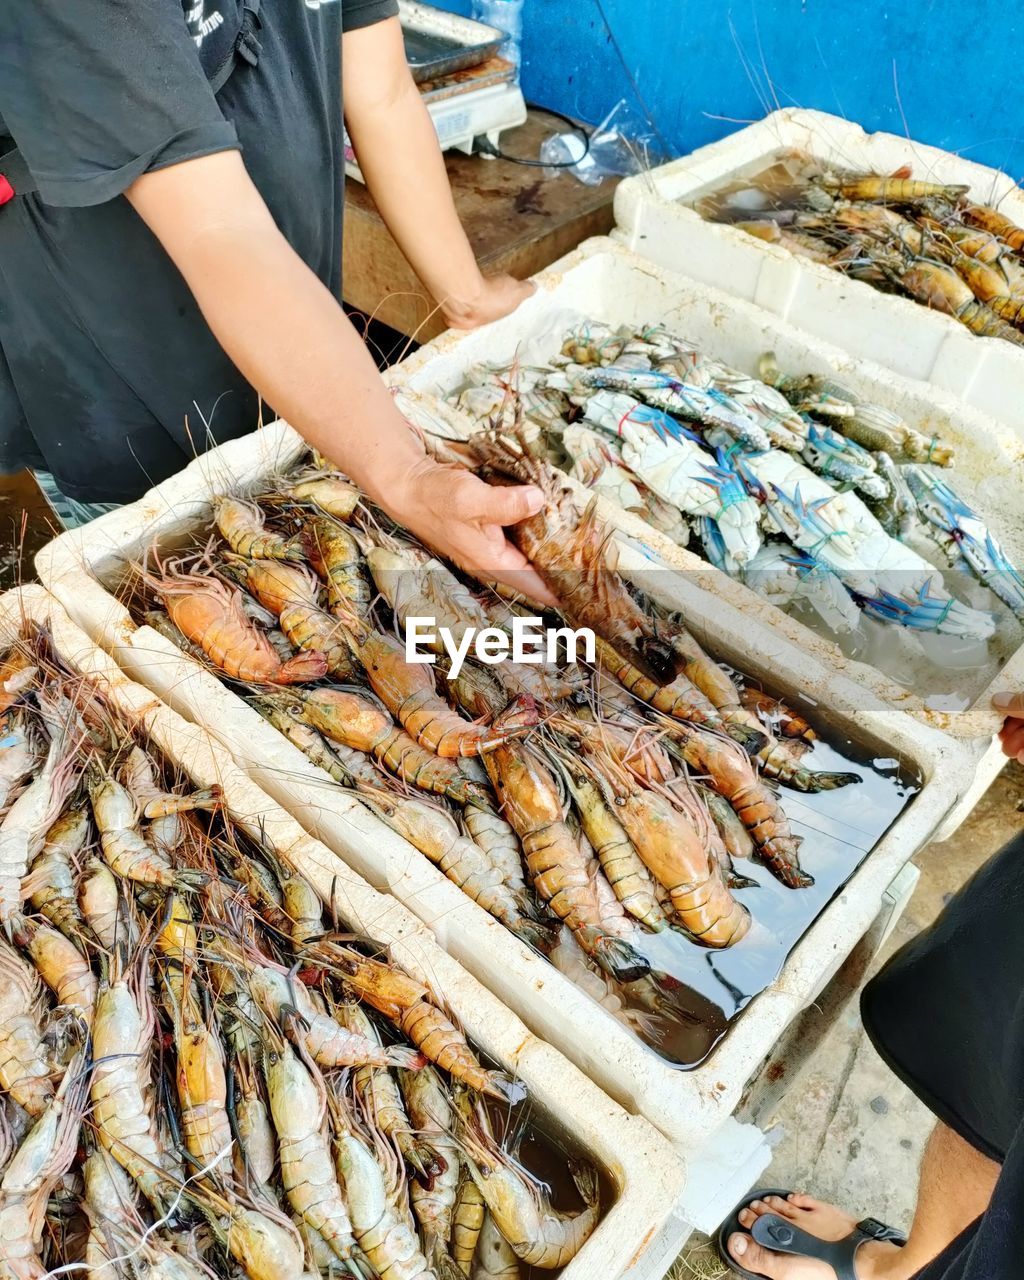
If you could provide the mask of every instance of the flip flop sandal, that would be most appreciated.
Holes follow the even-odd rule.
[[[749,1231],[740,1224],[738,1214],[754,1201],[774,1195],[784,1199],[792,1192],[773,1188],[765,1188],[748,1194],[720,1226],[717,1239],[721,1258],[736,1274],[747,1280],[766,1280],[762,1276],[745,1268],[731,1256],[726,1245],[730,1237],[735,1232],[749,1233],[757,1243],[774,1252],[821,1261],[835,1269],[836,1280],[857,1280],[854,1265],[856,1253],[862,1243],[869,1240],[890,1241],[902,1247],[907,1242],[904,1234],[873,1218],[862,1220],[847,1237],[837,1242],[823,1241],[803,1231],[777,1214],[762,1214]]]

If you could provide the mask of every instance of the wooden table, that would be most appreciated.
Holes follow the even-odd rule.
[[[607,179],[598,187],[587,187],[566,172],[547,179],[543,170],[454,151],[445,156],[458,212],[484,273],[508,272],[522,279],[541,270],[591,236],[606,234],[614,226],[612,203],[618,179]],[[346,184],[343,293],[346,304],[423,343],[446,328],[434,312],[435,304],[388,232],[366,187],[350,179]],[[536,159],[542,139],[565,128],[546,113],[531,113],[526,125],[501,135],[501,149],[510,154]]]

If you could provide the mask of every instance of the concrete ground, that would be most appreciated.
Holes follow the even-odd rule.
[[[874,1216],[906,1230],[912,1218],[921,1154],[933,1123],[930,1114],[884,1066],[862,1032],[855,1002],[823,1039],[821,1046],[770,1113],[757,1116],[761,1127],[776,1126],[774,1158],[760,1185],[794,1188],[840,1204],[858,1216]],[[935,918],[951,894],[1024,824],[1024,769],[1015,764],[1005,769],[969,819],[949,841],[932,844],[915,859],[923,874],[913,897],[875,967]],[[694,1238],[672,1272],[672,1280],[707,1280],[727,1273],[706,1241]]]

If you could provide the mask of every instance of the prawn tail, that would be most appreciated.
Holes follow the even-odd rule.
[[[273,684],[295,684],[315,681],[323,678],[327,673],[328,662],[324,654],[317,651],[309,651],[296,654],[281,665],[274,677]]]
[[[587,1207],[596,1207],[599,1203],[600,1194],[599,1183],[596,1169],[592,1165],[572,1157],[569,1161],[569,1168],[578,1191]]]
[[[814,877],[802,869],[799,860],[799,837],[775,837],[758,845],[757,856],[779,881],[789,888],[796,889],[811,887],[815,882]]]
[[[801,792],[812,794],[839,789],[862,781],[862,777],[858,774],[843,772],[814,771],[805,769],[798,769],[788,781],[788,785]]]
[[[223,807],[223,790],[218,784],[214,786],[200,791],[194,792],[182,799],[188,811],[217,812]],[[149,817],[148,812],[145,816]]]
[[[606,973],[620,982],[632,982],[646,976],[650,971],[650,965],[628,941],[605,934],[600,934],[593,938],[589,950],[593,958]]]
[[[511,1105],[517,1105],[527,1099],[528,1093],[525,1085],[503,1072],[493,1070],[485,1072],[480,1091],[490,1097]]]
[[[561,921],[532,919],[524,916],[519,918],[514,925],[513,931],[518,938],[535,949],[545,954],[552,949],[556,942],[558,933],[561,928]]]
[[[465,1274],[443,1247],[440,1241],[435,1236],[428,1261],[430,1262],[431,1270],[438,1280],[465,1280]]]
[[[768,745],[768,736],[763,732],[749,725],[743,723],[729,722],[724,725],[725,732],[731,739],[739,744],[748,756],[755,757]]]
[[[391,1046],[386,1050],[389,1066],[415,1071],[420,1070],[427,1066],[429,1060],[426,1055],[419,1051],[401,1046]]]
[[[496,733],[509,734],[535,727],[539,721],[539,713],[536,701],[531,695],[523,693],[516,697],[495,719],[491,727]]]

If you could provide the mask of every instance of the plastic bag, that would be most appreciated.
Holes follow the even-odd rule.
[[[548,138],[541,145],[540,160],[553,167],[546,171],[549,177],[568,171],[585,185],[596,186],[610,176],[629,176],[649,170],[664,161],[648,122],[631,108],[623,98],[593,130],[588,148],[581,132],[564,132]]]

